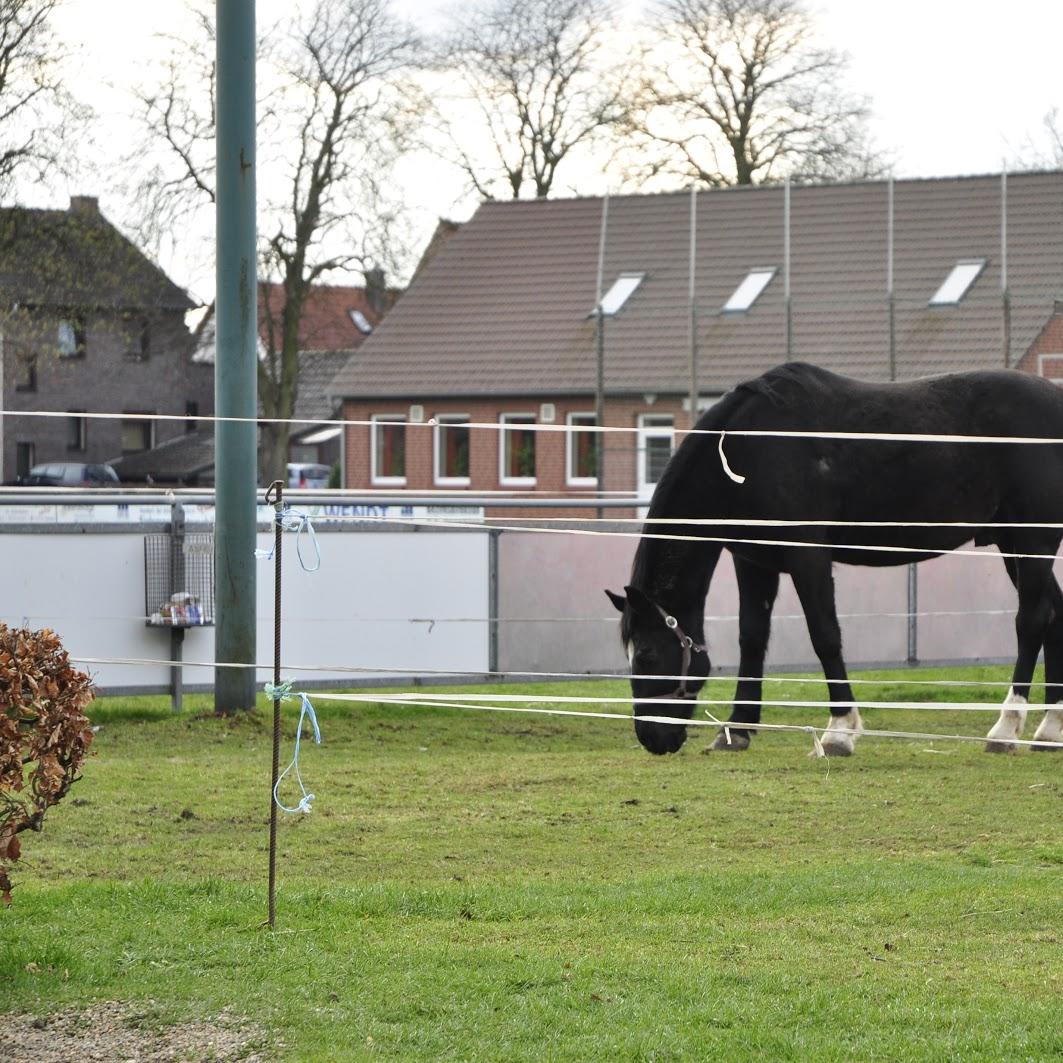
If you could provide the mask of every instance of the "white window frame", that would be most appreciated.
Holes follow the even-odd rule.
[[[405,413],[384,413],[371,416],[370,455],[370,480],[373,485],[392,486],[405,486],[407,482],[406,476],[383,476],[377,475],[377,461],[378,451],[377,426],[381,423],[396,424],[401,423],[404,427],[409,423]]]
[[[471,482],[471,429],[469,435],[469,442],[470,450],[469,459],[470,475],[456,477],[443,475],[441,469],[441,460],[444,455],[441,445],[443,438],[442,430],[448,426],[468,425],[471,420],[470,415],[457,413],[437,414],[433,428],[433,475],[435,484],[441,486],[469,486]]]
[[[597,414],[593,411],[571,411],[566,416],[565,477],[566,485],[574,487],[592,487],[598,485],[598,477],[579,477],[572,475],[574,454],[573,446],[577,433],[584,430],[574,424],[574,418],[591,418],[594,427],[597,427]],[[595,436],[601,433],[590,433]]]
[[[638,416],[638,445],[636,479],[638,497],[642,500],[649,500],[657,484],[646,481],[647,444],[650,438],[668,439],[670,448],[674,453],[675,443],[675,415],[647,413]],[[653,420],[662,420],[666,418],[670,421],[667,425],[653,424]]]
[[[778,267],[762,267],[749,270],[722,308],[723,313],[731,314],[744,313],[750,310],[770,284],[778,271]]]
[[[67,443],[67,449],[74,452],[83,453],[87,450],[87,428],[88,420],[85,415],[86,410],[68,410],[68,428],[72,430]]]
[[[502,486],[523,487],[535,486],[537,479],[535,475],[530,477],[510,476],[506,474],[508,463],[506,459],[508,446],[511,434],[505,426],[509,423],[513,423],[523,427],[533,426],[537,423],[535,414],[531,412],[512,412],[501,414],[499,418],[500,427],[499,436],[499,481]],[[536,444],[536,462],[538,459],[538,448]]]
[[[124,411],[120,423],[120,440],[126,425],[135,423],[147,427],[147,446],[136,450],[126,451],[123,445],[122,450],[123,455],[130,454],[144,453],[145,451],[154,449],[156,445],[156,421],[154,417],[154,411]]]
[[[966,297],[985,269],[987,262],[986,258],[972,258],[958,260],[927,304],[933,307],[947,307],[958,306]]]
[[[619,313],[640,286],[646,274],[629,272],[620,274],[609,289],[603,296],[595,312],[600,312],[603,317],[612,317]]]
[[[56,346],[58,357],[62,359],[73,359],[82,358],[86,355],[87,341],[85,322],[79,317],[67,317],[59,320],[56,335]]]

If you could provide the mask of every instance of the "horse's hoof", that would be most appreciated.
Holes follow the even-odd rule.
[[[730,732],[730,742],[726,732],[721,730],[717,735],[710,748],[715,751],[740,752],[747,750],[750,744],[750,740],[748,735]]]
[[[824,754],[829,757],[847,757],[852,756],[855,750],[853,744],[841,742],[832,742],[822,741],[822,746]]]
[[[984,749],[986,753],[1014,753],[1017,749],[1017,744],[1010,742],[990,740],[986,742]]]

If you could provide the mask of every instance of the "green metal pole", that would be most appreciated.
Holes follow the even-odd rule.
[[[256,529],[257,441],[257,313],[255,141],[255,0],[216,0],[217,75],[216,318],[215,406],[217,416],[246,419],[215,424],[216,528],[216,661],[254,664],[256,651],[256,578],[254,554]],[[215,672],[215,709],[222,713],[254,707],[256,677],[253,668],[217,668]]]

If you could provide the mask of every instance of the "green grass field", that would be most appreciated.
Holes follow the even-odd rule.
[[[325,743],[303,745],[302,768],[315,811],[281,821],[277,931],[264,930],[270,743],[266,711],[230,722],[190,710],[175,719],[161,698],[98,701],[92,715],[101,728],[84,778],[48,820],[43,835],[25,838],[11,909],[0,911],[0,1012],[46,1012],[96,1001],[149,1002],[153,1023],[209,1018],[229,1007],[257,1025],[266,1056],[286,1060],[766,1060],[1050,1059],[1062,1057],[1063,925],[1063,757],[1051,754],[985,755],[978,745],[864,739],[851,760],[810,760],[807,735],[761,734],[747,754],[706,754],[713,731],[696,730],[679,755],[654,759],[637,746],[629,723],[316,702]],[[865,712],[867,726],[981,735],[991,714]],[[859,695],[874,700],[942,700],[942,688],[897,685],[895,678],[1003,679],[1002,669],[970,669],[961,673],[885,672]],[[528,689],[539,694],[623,695],[627,684],[577,683]],[[999,702],[1002,693],[986,688],[948,688],[951,700]],[[824,723],[824,710],[776,710],[768,721]],[[287,758],[298,709],[285,706]],[[720,680],[706,696],[721,696],[732,684]],[[819,685],[792,696],[823,698]]]

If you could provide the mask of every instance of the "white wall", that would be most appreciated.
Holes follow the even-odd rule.
[[[340,680],[352,677],[336,667],[445,669],[460,672],[482,672],[488,669],[488,536],[477,532],[436,534],[358,531],[319,534],[323,562],[318,573],[303,572],[296,557],[294,536],[287,535],[284,543],[282,663],[309,666],[315,671],[287,671],[285,676]],[[170,631],[145,627],[143,532],[117,532],[76,534],[0,533],[0,620],[10,625],[54,628],[72,657],[169,660]],[[168,687],[170,670],[164,665],[85,664],[105,693],[123,688]],[[259,681],[272,678],[274,575],[272,562],[259,562],[257,589]],[[214,628],[190,629],[185,634],[184,660],[213,662]],[[214,668],[187,666],[185,684],[212,684]],[[273,533],[259,535],[259,547],[269,549]]]
[[[623,671],[627,665],[619,643],[616,612],[602,592],[605,587],[620,592],[628,581],[636,540],[632,538],[565,536],[531,533],[502,536],[499,549],[500,667],[504,670],[596,672]],[[920,661],[1009,660],[1015,653],[1014,620],[1016,598],[997,551],[988,548],[973,556],[950,555],[918,565],[918,613],[917,626]],[[845,656],[849,664],[890,662],[904,665],[908,648],[908,567],[866,568],[836,564],[834,574]],[[726,551],[718,566],[706,604],[706,630],[713,667],[733,669],[738,665],[737,591],[733,566]],[[767,667],[797,665],[819,670],[801,609],[789,577],[783,577],[775,610]]]
[[[476,674],[490,669],[490,535],[479,532],[398,532],[359,530],[318,533],[323,557],[320,571],[308,574],[299,567],[292,534],[285,538],[282,656],[285,677],[341,683],[407,671]],[[637,539],[505,532],[498,537],[498,669],[503,672],[623,673],[627,666],[617,635],[617,614],[603,593],[605,587],[619,591],[626,584]],[[55,628],[73,657],[168,660],[169,631],[144,626],[143,530],[43,533],[0,532],[0,620],[11,625]],[[918,627],[920,660],[1008,660],[1014,655],[1014,593],[995,550],[978,557],[951,555],[919,565],[919,613]],[[849,664],[904,662],[907,655],[907,568],[866,569],[838,565],[834,571],[846,653]],[[733,669],[738,665],[737,602],[733,566],[724,555],[707,601],[707,633],[714,667]],[[784,576],[776,610],[768,666],[793,665],[818,668],[791,583]],[[104,691],[169,687],[169,670],[165,664],[86,664]],[[273,564],[262,560],[257,571],[259,682],[272,677],[273,627]],[[214,628],[190,629],[183,648],[186,662],[213,662]],[[184,673],[186,685],[211,686],[214,667],[188,664]],[[262,532],[258,545],[267,549],[273,536]]]

